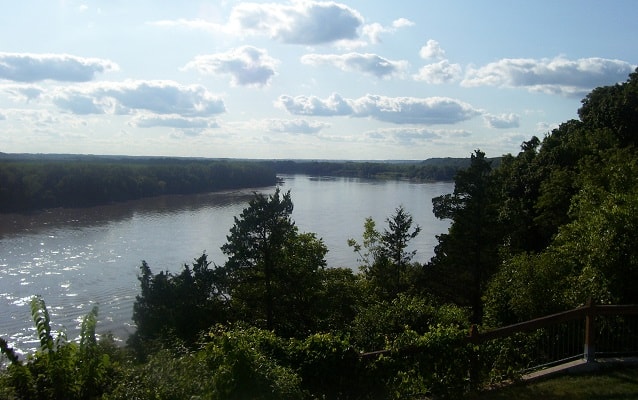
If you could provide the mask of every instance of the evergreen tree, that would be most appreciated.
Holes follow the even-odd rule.
[[[448,233],[437,236],[438,244],[435,249],[435,255],[431,261],[430,272],[436,282],[434,289],[440,296],[453,300],[458,304],[472,307],[472,322],[478,323],[482,321],[483,309],[481,297],[487,283],[498,266],[499,229],[497,223],[494,186],[491,163],[487,161],[483,152],[477,150],[471,157],[471,165],[458,173],[455,179],[455,188],[453,193],[437,197],[432,200],[434,213],[437,218],[453,220]]]

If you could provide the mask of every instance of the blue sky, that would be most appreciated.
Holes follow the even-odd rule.
[[[542,137],[560,123],[576,117],[581,99],[593,88],[625,81],[638,62],[638,2],[633,0],[487,1],[268,1],[174,1],[170,0],[50,1],[3,1],[0,16],[0,152],[112,154],[252,158],[357,159],[424,159],[434,157],[465,157],[478,148],[493,156],[518,152],[520,144],[534,135]]]

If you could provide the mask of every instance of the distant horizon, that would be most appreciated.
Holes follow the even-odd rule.
[[[624,82],[638,65],[638,23],[638,2],[631,0],[580,0],[517,2],[495,0],[486,5],[459,0],[440,2],[374,2],[363,0],[286,0],[157,2],[150,0],[127,2],[102,2],[95,0],[70,0],[59,2],[24,1],[3,3],[0,37],[9,38],[0,49],[0,141],[4,152],[19,153],[89,154],[247,159],[412,160],[446,157],[468,157],[478,148],[491,158],[518,152],[521,144],[533,136],[542,137],[562,123],[576,118],[582,99],[594,88]]]

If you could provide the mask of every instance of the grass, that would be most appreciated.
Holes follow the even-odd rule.
[[[582,375],[566,375],[547,380],[539,381],[526,384],[522,383],[482,393],[471,399],[473,400],[508,400],[512,399],[521,400],[591,400],[595,399],[610,400],[621,400],[638,399],[638,368],[625,367],[606,370],[597,373]]]

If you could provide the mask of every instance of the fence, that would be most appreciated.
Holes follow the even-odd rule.
[[[587,362],[594,362],[596,358],[638,356],[638,305],[596,305],[589,301],[587,305],[567,311],[496,329],[480,332],[476,326],[472,326],[469,334],[459,346],[471,345],[470,358],[467,363],[469,383],[475,387],[481,384],[496,381],[578,359],[583,359]],[[403,357],[412,353],[416,358],[423,349],[407,348],[400,351],[383,350],[362,354],[362,358],[375,358],[383,355],[391,357]],[[445,364],[445,358],[438,361]]]
[[[475,325],[471,329],[467,341],[478,346],[480,350],[493,349],[482,354],[490,354],[492,358],[477,354],[478,360],[474,360],[470,375],[472,380],[480,379],[478,369],[506,372],[504,366],[499,366],[499,352],[504,353],[501,358],[511,371],[514,366],[515,372],[524,373],[581,358],[588,362],[594,362],[597,357],[621,357],[638,355],[638,305],[597,305],[590,302],[584,306],[571,310],[480,333]],[[486,366],[486,362],[493,365]]]

